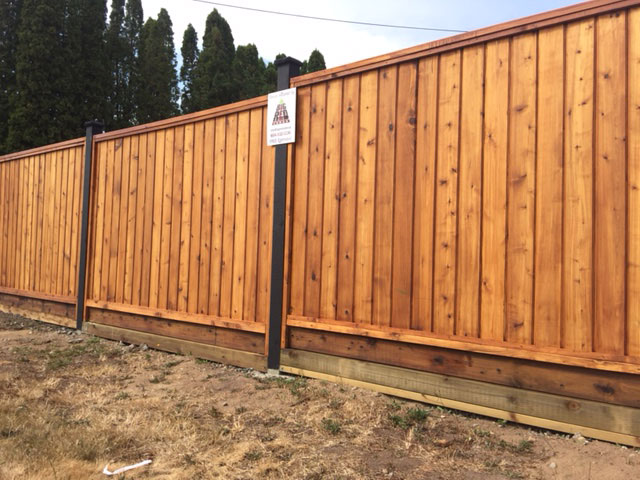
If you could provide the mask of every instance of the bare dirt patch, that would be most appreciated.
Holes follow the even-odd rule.
[[[255,372],[108,341],[14,316],[0,314],[0,479],[89,479],[108,478],[101,473],[107,463],[111,469],[152,458],[153,464],[125,473],[118,478],[191,479],[470,479],[636,479],[640,471],[640,450],[513,425],[402,400],[356,388],[296,377],[267,378]]]

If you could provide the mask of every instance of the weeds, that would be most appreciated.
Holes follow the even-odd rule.
[[[297,397],[301,396],[303,390],[307,389],[307,379],[302,377],[289,377],[279,376],[275,377],[262,379],[258,379],[259,385],[255,385],[257,390],[261,390],[270,388],[273,386],[280,388],[287,388],[293,396]]]
[[[389,419],[394,426],[399,428],[406,429],[422,424],[426,421],[430,414],[429,410],[419,407],[414,407],[407,409],[405,413],[395,413],[389,414]],[[395,411],[399,411],[394,404],[392,407]]]
[[[262,458],[263,454],[261,451],[257,450],[250,450],[245,453],[243,458],[246,460],[254,462]]]
[[[322,421],[322,425],[324,429],[328,432],[333,435],[336,435],[341,432],[342,428],[341,424],[336,420],[335,420],[328,418],[323,418]]]

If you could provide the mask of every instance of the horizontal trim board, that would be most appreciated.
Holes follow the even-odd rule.
[[[555,25],[640,5],[640,0],[598,0],[585,2],[522,18],[415,46],[349,64],[296,77],[291,80],[291,86],[299,87],[370,70],[419,58],[442,53],[473,45]]]
[[[251,368],[261,371],[266,371],[266,357],[263,355],[184,340],[177,339],[153,334],[92,323],[85,321],[84,328],[87,333],[100,337],[128,343],[145,344],[152,348],[214,361],[221,363],[247,368]]]
[[[0,293],[22,297],[48,301],[73,305],[75,305],[77,300],[76,297],[51,294],[39,292],[16,289],[8,287],[0,287]]]
[[[640,383],[637,375],[555,364],[424,345],[409,344],[395,341],[345,335],[298,328],[288,328],[288,348],[376,363],[507,386],[612,404],[640,408]]]
[[[154,122],[103,133],[94,136],[95,143],[117,138],[155,131],[166,128],[170,128],[197,122],[231,114],[250,110],[256,108],[265,107],[267,104],[267,95],[258,97],[193,113],[174,117],[167,119]]]
[[[348,385],[366,389],[389,395],[443,407],[533,426],[573,434],[578,433],[591,438],[632,446],[640,446],[640,441],[637,437],[581,426],[495,409],[462,402],[435,397],[395,388],[360,381],[328,374],[282,365],[281,371],[295,375],[318,379],[344,385]]]
[[[12,153],[0,156],[0,163],[7,161],[15,160],[23,158],[61,150],[69,148],[83,146],[85,142],[85,137],[73,139],[57,143],[34,148],[32,149]]]
[[[584,400],[480,382],[396,367],[308,352],[287,349],[282,352],[282,363],[287,367],[316,372],[420,394],[425,400],[429,399],[436,404],[445,400],[454,401],[502,411],[514,415],[509,418],[515,421],[516,415],[522,415],[634,437],[634,445],[640,445],[640,409]]]
[[[248,322],[229,319],[222,317],[196,314],[131,305],[91,300],[86,300],[87,307],[146,316],[179,321],[188,323],[225,328],[265,334],[266,329],[265,324],[256,322]]]
[[[594,353],[581,355],[574,352],[569,352],[551,348],[517,344],[507,345],[484,339],[474,339],[463,337],[455,337],[435,334],[421,335],[416,331],[399,329],[388,327],[382,329],[373,325],[367,325],[324,319],[296,316],[287,316],[287,326],[388,340],[490,354],[538,361],[571,366],[575,366],[616,372],[640,374],[640,359],[635,357],[628,357],[610,356]]]
[[[260,354],[264,354],[265,335],[258,333],[183,322],[108,310],[88,308],[86,320],[93,323],[105,325],[185,340]]]
[[[71,305],[52,302],[45,300],[8,296],[5,294],[0,294],[0,311],[11,314],[21,316],[35,320],[71,328],[75,328],[75,307]]]

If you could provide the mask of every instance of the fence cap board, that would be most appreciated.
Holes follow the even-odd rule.
[[[68,148],[82,146],[84,145],[85,137],[79,137],[81,138],[72,139],[57,143],[34,148],[27,150],[12,153],[0,156],[0,163],[8,161],[15,160],[26,157],[62,150]]]
[[[267,95],[262,96],[192,113],[178,116],[154,122],[112,131],[93,136],[96,142],[100,142],[112,139],[159,130],[164,128],[180,126],[189,123],[193,123],[218,117],[234,113],[250,110],[256,108],[267,106]]]
[[[476,44],[507,37],[551,26],[640,5],[640,0],[592,0],[510,21],[433,41],[423,44],[340,66],[292,78],[291,86],[299,87],[346,76],[353,74],[449,51]]]

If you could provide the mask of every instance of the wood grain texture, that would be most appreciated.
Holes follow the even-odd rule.
[[[358,75],[344,79],[344,86],[342,108],[340,192],[339,208],[338,253],[337,304],[336,310],[338,319],[345,320],[353,320],[353,303],[355,259],[356,205],[357,197],[358,145],[358,140],[360,91],[360,79]]]
[[[442,56],[440,60],[438,95],[436,182],[434,232],[433,303],[433,332],[440,334],[452,334],[455,330],[456,263],[457,241],[459,137],[461,52],[453,52]]]
[[[593,290],[593,148],[594,84],[594,20],[586,20],[566,27],[566,59],[564,153],[563,246],[563,319],[561,345],[573,351],[588,351],[592,350]]]
[[[356,211],[356,235],[353,319],[359,323],[372,323],[373,293],[373,268],[375,196],[376,175],[377,131],[377,108],[378,73],[374,71],[362,75],[360,81],[358,153],[357,190]]]
[[[396,186],[395,175],[396,138],[397,125],[396,121],[398,86],[398,68],[394,66],[379,70],[378,89],[377,148],[374,216],[375,220],[374,230],[373,273],[373,300],[372,323],[376,325],[391,325],[391,296],[393,249],[394,215],[394,194]]]
[[[506,341],[531,344],[533,325],[533,262],[535,226],[536,128],[536,110],[537,106],[536,91],[537,72],[536,68],[537,50],[536,36],[532,34],[515,37],[512,42],[510,60],[510,82],[509,143],[507,173],[507,219],[506,314]]]
[[[305,315],[313,315],[319,313],[320,303],[320,296],[322,245],[323,200],[324,180],[326,121],[327,84],[321,84],[311,88],[309,147],[309,180],[307,190],[307,209],[306,232],[305,265],[305,274],[304,281],[305,285],[304,308]]]
[[[562,319],[562,298],[563,194],[563,175],[564,75],[564,27],[560,26],[540,32],[538,36],[538,82],[537,139],[536,152],[537,156],[535,204],[534,301],[533,312],[534,318],[533,343],[542,346],[560,346]]]
[[[396,133],[395,176],[396,185],[394,201],[392,275],[392,295],[391,325],[398,328],[408,328],[411,323],[413,248],[414,181],[416,158],[416,124],[417,80],[417,64],[413,62],[398,66],[398,89],[396,123],[397,128]]]
[[[420,331],[431,331],[433,327],[432,319],[433,277],[433,239],[435,204],[435,195],[436,136],[437,124],[438,62],[437,56],[420,60],[418,65],[416,155],[415,188],[413,227],[414,234],[412,290],[412,309],[411,328]]]
[[[486,45],[485,94],[485,118],[483,148],[483,190],[481,297],[480,337],[494,340],[503,340],[505,327],[505,264],[507,231],[506,226],[507,193],[506,180],[507,174],[508,116],[503,113],[508,111],[509,52],[511,47],[508,39],[495,42],[491,42]]]
[[[629,10],[628,19],[628,103],[627,107],[628,115],[628,150],[627,154],[628,170],[628,243],[627,286],[627,343],[626,347],[628,355],[640,356],[640,86],[637,81],[640,76],[640,9]]]
[[[343,80],[337,80],[327,84],[324,166],[324,183],[322,217],[322,243],[320,281],[320,296],[319,315],[333,319],[337,315],[338,255],[339,214],[340,202],[340,179],[342,158],[341,153],[342,118],[343,96]]]
[[[477,337],[480,330],[479,308],[480,288],[480,261],[482,194],[482,142],[484,110],[484,47],[465,48],[462,57],[461,110],[460,139],[459,190],[458,246],[456,312],[456,335]]]
[[[309,171],[310,120],[311,108],[311,88],[298,89],[297,110],[297,122],[299,126],[296,135],[296,142],[294,150],[294,182],[292,204],[293,212],[291,242],[291,260],[289,309],[290,313],[304,314],[305,292],[305,278],[307,231],[307,207]]]
[[[595,226],[594,262],[595,270],[594,342],[593,349],[598,352],[623,353],[625,344],[626,254],[626,101],[626,64],[621,60],[626,58],[626,16],[623,11],[598,17],[596,24],[596,109],[594,165],[595,175]]]
[[[272,148],[263,147],[263,125],[265,109],[262,106],[213,119],[171,126],[148,133],[126,135],[97,143],[96,174],[92,200],[95,204],[95,217],[91,223],[89,270],[92,274],[92,287],[88,293],[87,304],[103,306],[105,310],[143,311],[159,318],[170,316],[186,322],[202,323],[202,318],[236,320],[250,324],[264,332],[269,308],[270,253],[264,258],[259,257],[259,238],[271,240],[271,192],[262,196],[262,188],[273,189],[273,161],[262,166],[262,157],[274,154]],[[257,302],[261,305],[261,318],[256,322]],[[262,292],[258,293],[258,278],[262,279]],[[261,209],[262,198],[267,204]]]

